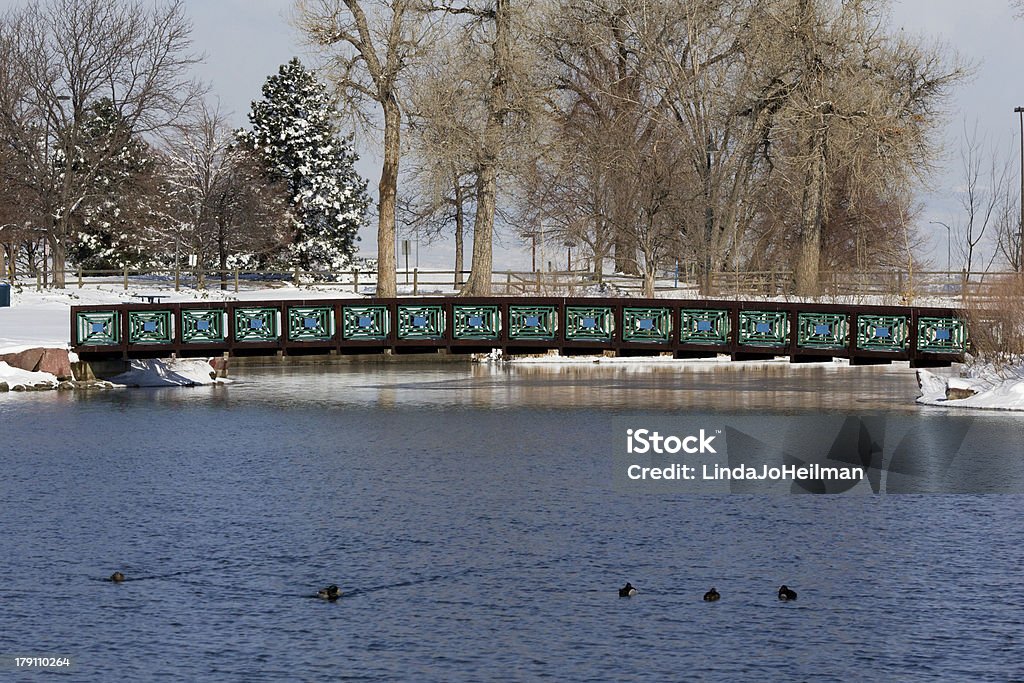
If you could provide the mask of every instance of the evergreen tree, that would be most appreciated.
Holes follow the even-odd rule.
[[[108,97],[102,98],[90,106],[76,145],[69,158],[63,149],[57,151],[54,162],[60,183],[68,170],[82,180],[82,199],[72,211],[73,238],[68,245],[68,254],[72,261],[86,269],[141,268],[155,266],[153,254],[159,243],[159,235],[152,227],[154,220],[149,204],[153,167],[152,155],[148,145],[135,134]]]
[[[264,83],[262,100],[253,102],[249,118],[253,130],[235,132],[239,143],[257,154],[264,161],[268,179],[287,183],[295,235],[289,250],[293,261],[304,268],[336,270],[347,268],[355,249],[358,228],[363,224],[368,203],[366,183],[352,167],[357,158],[353,151],[350,137],[342,136],[335,120],[333,103],[325,86],[294,57]]]

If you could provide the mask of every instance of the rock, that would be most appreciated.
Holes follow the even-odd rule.
[[[76,382],[72,381],[64,380],[65,381],[60,381],[57,387],[58,390],[74,390],[77,386]]]
[[[10,388],[7,382],[0,382],[0,392],[7,392],[11,389]]]
[[[38,347],[11,354],[0,354],[0,360],[5,362],[12,367],[32,372],[46,372],[54,375],[59,379],[71,379],[73,375],[67,349]]]
[[[54,375],[61,380],[74,378],[67,350],[63,349],[50,348],[42,349],[43,352],[35,371],[46,372]]]
[[[14,353],[0,355],[0,360],[5,362],[12,367],[28,371],[35,371],[43,355],[45,349],[41,348],[34,348]]]

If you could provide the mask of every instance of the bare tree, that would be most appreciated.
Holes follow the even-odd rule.
[[[841,4],[831,0],[775,0],[758,5],[759,34],[763,39],[755,56],[787,86],[784,100],[768,133],[774,147],[786,153],[776,166],[781,180],[793,190],[791,200],[799,209],[796,220],[799,245],[795,260],[798,294],[813,294],[817,292],[828,201],[836,177],[844,177],[850,200],[856,202],[862,194],[912,184],[930,170],[937,150],[934,132],[941,119],[942,107],[951,87],[965,77],[967,70],[942,46],[931,46],[885,31],[884,3],[877,0],[850,0]]]
[[[233,266],[258,267],[288,244],[290,239],[287,191],[283,184],[267,181],[257,160],[243,149],[232,147],[234,136],[226,117],[219,108],[210,108],[204,103],[190,118],[182,122],[166,135],[163,155],[164,215],[168,230],[169,242],[173,242],[175,266],[178,267],[181,248],[197,254],[205,268],[214,264],[222,273]]]
[[[1010,218],[1008,211],[1012,205],[1011,194],[1011,185],[1014,178],[1009,158],[1002,155],[994,148],[986,151],[984,138],[979,136],[976,124],[972,132],[965,132],[960,154],[962,177],[962,185],[958,190],[957,197],[962,209],[962,216],[955,224],[962,241],[957,245],[969,277],[973,269],[977,250],[988,235],[991,239],[993,230],[1005,236],[1006,230],[1005,226]],[[990,257],[989,264],[998,252],[997,248]],[[999,244],[1005,241],[996,236]]]
[[[383,162],[378,191],[378,272],[377,295],[385,297],[395,296],[397,292],[396,260],[395,253],[397,193],[402,146],[403,105],[406,71],[415,62],[424,31],[424,14],[418,11],[421,2],[414,0],[296,0],[295,23],[313,44],[322,48],[331,48],[330,60],[335,84],[343,98],[364,123],[372,122],[378,106],[383,120]]]
[[[485,113],[475,85],[482,81],[481,62],[464,59],[466,47],[449,34],[435,42],[428,58],[418,64],[407,104],[412,162],[407,175],[406,189],[401,204],[403,219],[409,227],[433,240],[449,229],[453,229],[455,242],[454,283],[457,288],[463,284],[465,234],[474,204],[478,172],[476,143]]]
[[[521,150],[530,146],[529,140],[539,134],[538,117],[541,111],[538,86],[534,80],[537,64],[536,51],[532,48],[533,28],[530,22],[534,2],[516,4],[506,0],[471,1],[440,4],[433,7],[463,49],[448,52],[456,61],[445,71],[449,80],[462,83],[465,91],[475,105],[467,122],[470,136],[462,142],[472,151],[476,182],[474,192],[473,247],[471,273],[461,293],[467,295],[488,295],[491,289],[495,219],[499,212],[499,193],[503,191],[501,179],[513,177]],[[510,183],[503,189],[511,189]]]
[[[31,172],[25,181],[36,198],[40,215],[48,216],[47,235],[53,259],[55,285],[63,287],[67,243],[74,238],[74,215],[104,169],[105,159],[97,159],[82,174],[69,166],[59,173],[53,171],[55,156],[71,159],[80,142],[87,110],[96,102],[105,97],[133,134],[146,136],[177,120],[201,91],[188,73],[199,58],[191,54],[191,26],[181,0],[151,6],[140,1],[113,3],[102,0],[49,0],[33,2],[9,13],[2,19],[8,33],[16,37],[11,64],[27,87],[16,100],[6,101],[0,115],[0,137],[21,158],[23,167]]]

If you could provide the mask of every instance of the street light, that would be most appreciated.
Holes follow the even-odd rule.
[[[1021,138],[1020,137],[1021,147],[1021,215],[1019,237],[1019,257],[1018,270],[1024,272],[1024,107],[1015,107],[1014,112],[1019,114]]]
[[[947,229],[947,279],[951,270],[951,229],[949,225],[940,221],[929,221],[930,224],[937,224]]]

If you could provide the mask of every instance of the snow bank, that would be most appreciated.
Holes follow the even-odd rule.
[[[160,387],[206,385],[220,383],[227,383],[231,380],[216,378],[214,371],[207,360],[187,359],[151,359],[149,360],[131,360],[129,370],[108,380],[111,384],[135,387]]]
[[[970,369],[966,377],[944,377],[925,370],[918,370],[918,380],[922,394],[916,401],[921,404],[939,406],[999,410],[1024,411],[1024,367],[1006,370],[998,370],[988,365]]]
[[[58,381],[57,376],[44,372],[34,372],[12,367],[5,362],[0,361],[0,390],[4,390],[5,384],[8,390],[18,390],[40,388],[52,389],[57,387]]]

